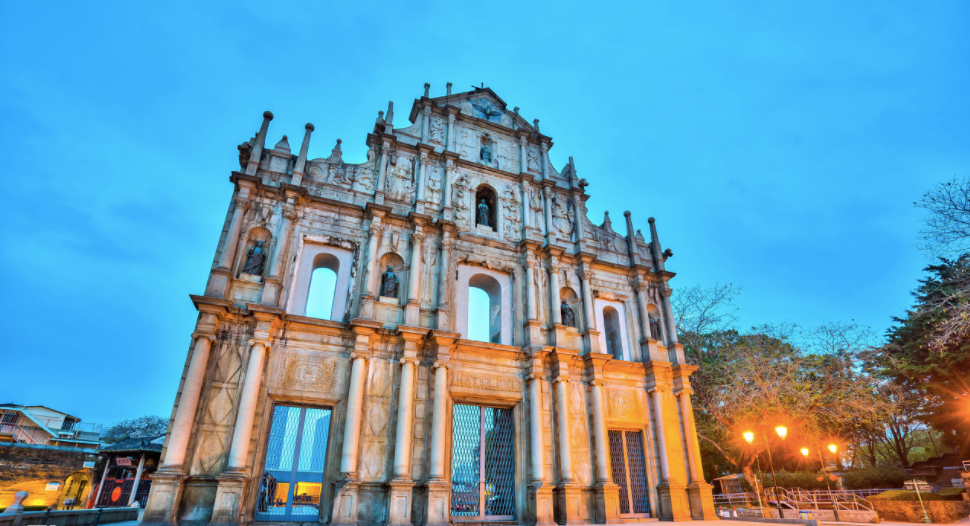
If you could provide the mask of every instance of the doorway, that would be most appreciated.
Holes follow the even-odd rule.
[[[513,437],[514,431],[513,412],[512,408],[498,408],[470,405],[455,404],[453,422],[452,465],[452,489],[451,514],[454,521],[515,520],[515,486],[514,482],[515,464]]]
[[[608,434],[613,482],[619,486],[619,495],[620,515],[624,517],[650,517],[650,512],[646,466],[643,445],[642,431],[631,431],[609,430]]]

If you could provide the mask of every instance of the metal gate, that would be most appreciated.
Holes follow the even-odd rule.
[[[641,431],[631,431],[609,430],[608,433],[611,461],[613,482],[619,486],[620,514],[624,516],[633,516],[650,517],[647,483],[646,468],[642,435]]]
[[[331,417],[331,410],[280,405],[275,407],[267,448],[263,474],[260,480],[260,491],[256,502],[255,519],[262,521],[319,521],[320,504]]]
[[[451,513],[453,520],[513,520],[515,515],[514,501],[515,497],[513,433],[513,410],[478,406],[455,404],[454,409],[452,467],[452,492]]]

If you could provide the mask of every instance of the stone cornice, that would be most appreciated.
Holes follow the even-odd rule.
[[[195,308],[201,312],[206,312],[219,315],[233,312],[237,310],[232,301],[214,297],[194,295],[189,294]]]

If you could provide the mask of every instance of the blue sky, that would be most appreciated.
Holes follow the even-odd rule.
[[[396,101],[398,126],[427,81],[438,96],[450,80],[458,91],[485,83],[556,140],[550,156],[559,168],[573,155],[580,175],[588,180],[590,218],[599,225],[606,209],[621,229],[623,210],[631,210],[637,229],[655,215],[663,246],[673,248],[674,287],[730,282],[745,287],[739,300],[741,323],[859,321],[881,332],[911,303],[909,293],[929,260],[914,247],[922,213],[912,205],[935,182],[970,174],[970,2],[812,1],[775,2],[636,2],[624,4],[492,2],[323,3],[142,3],[0,3],[0,132],[5,148],[2,176],[8,222],[2,243],[4,345],[0,401],[46,404],[104,424],[148,413],[169,415],[196,315],[187,294],[202,293],[230,196],[229,172],[238,166],[236,145],[254,135],[264,109],[277,115],[268,132],[270,145],[287,133],[297,148],[306,121],[316,125],[309,155],[326,158],[339,136],[347,162],[363,161],[365,135],[388,100]]]

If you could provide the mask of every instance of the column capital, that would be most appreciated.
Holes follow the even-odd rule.
[[[662,393],[660,394],[665,393],[668,389],[669,388],[665,385],[655,385],[647,388],[647,392],[651,394],[656,393],[654,392]]]
[[[244,211],[248,209],[252,202],[249,198],[238,196],[233,198],[236,207]]]
[[[553,380],[553,384],[566,383],[570,381],[569,377],[565,375],[559,375]]]
[[[248,341],[248,345],[251,347],[258,345],[262,345],[266,350],[270,350],[271,346],[269,341],[265,339],[259,338],[253,338]]]
[[[538,380],[542,381],[543,375],[539,373],[530,373],[527,377],[528,380]]]
[[[198,331],[192,333],[191,337],[193,340],[204,339],[208,340],[214,344],[217,340],[216,336],[212,334],[208,334]]]
[[[353,362],[353,360],[361,359],[365,361],[369,360],[369,356],[363,353],[359,352],[353,352],[350,354],[350,358]]]
[[[689,397],[694,394],[694,393],[693,389],[689,386],[685,386],[680,389],[676,390],[674,394],[678,396],[685,394]]]
[[[417,359],[412,357],[409,357],[405,356],[407,357],[403,357],[399,360],[399,364],[404,365],[408,363],[415,365],[417,364]]]
[[[585,282],[589,282],[592,276],[592,270],[585,269],[581,269],[578,273],[581,279]]]
[[[602,386],[606,384],[603,380],[595,379],[589,382],[591,386],[597,387],[598,386]]]
[[[413,245],[421,246],[424,236],[423,232],[420,231],[420,226],[419,229],[414,232],[411,237],[411,241]]]
[[[432,368],[434,370],[439,369],[437,368],[442,368],[446,370],[450,369],[452,367],[449,363],[438,361],[437,361],[433,363]]]
[[[541,148],[543,152],[547,152],[549,149],[549,147],[548,142],[544,141],[542,141],[541,146]]]

